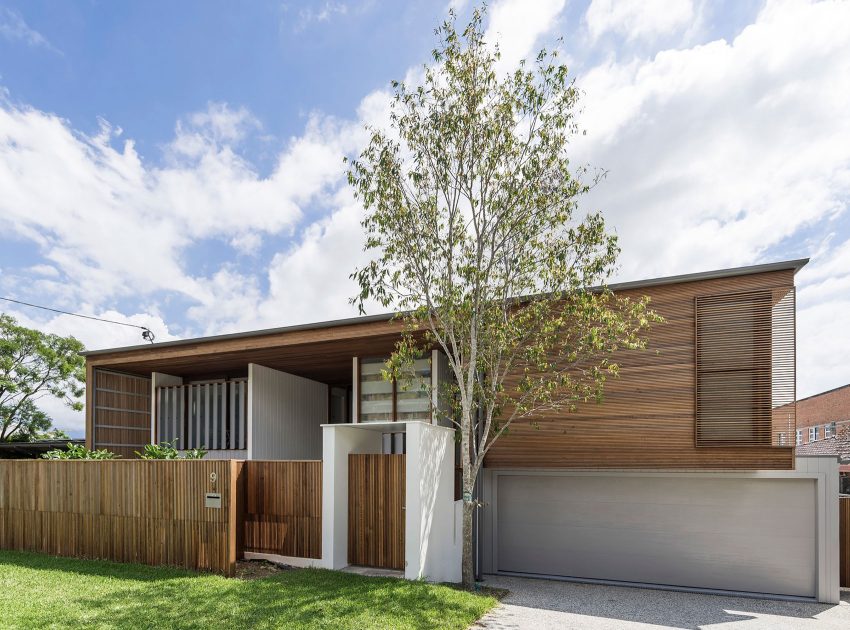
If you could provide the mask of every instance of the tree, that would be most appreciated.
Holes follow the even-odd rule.
[[[27,440],[36,439],[51,429],[51,420],[36,404],[43,396],[52,396],[61,400],[75,410],[82,410],[82,400],[85,390],[85,362],[80,353],[84,348],[83,344],[74,338],[48,334],[19,325],[11,316],[0,314],[0,440]]]
[[[433,346],[443,350],[453,375],[452,408],[443,418],[457,426],[463,475],[463,584],[472,587],[472,526],[474,485],[488,450],[517,421],[531,422],[547,411],[575,408],[578,403],[602,398],[604,382],[619,372],[613,351],[646,348],[645,332],[656,317],[646,301],[615,296],[604,284],[614,271],[619,248],[599,212],[578,217],[578,201],[600,179],[585,168],[573,169],[567,156],[569,141],[578,131],[575,115],[579,94],[555,52],[540,51],[534,62],[504,76],[497,75],[498,49],[485,43],[483,29],[484,9],[477,9],[467,27],[458,34],[454,14],[437,31],[439,43],[418,87],[394,81],[390,131],[371,129],[371,141],[349,168],[348,180],[367,212],[363,224],[372,261],[352,274],[361,289],[354,301],[363,310],[369,300],[396,311],[406,325],[383,376],[405,380],[411,361]]]

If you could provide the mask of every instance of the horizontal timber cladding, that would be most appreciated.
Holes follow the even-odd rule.
[[[173,566],[232,575],[235,570],[236,548],[236,513],[234,485],[240,462],[220,461],[121,461],[66,461],[0,460],[0,548],[33,551],[56,555]],[[221,508],[205,507],[206,493],[220,493]]]
[[[263,461],[249,460],[244,462],[243,477],[245,497],[244,502],[244,529],[243,542],[245,551],[267,553],[293,557],[321,559],[322,549],[322,461]]]
[[[94,388],[93,405],[93,442],[95,448],[104,448],[126,458],[136,457],[135,453],[151,442],[151,379],[139,376],[98,369],[93,371]]]
[[[490,467],[697,469],[794,469],[793,448],[768,444],[760,445],[699,447],[696,438],[696,301],[697,297],[768,290],[773,295],[787,295],[793,286],[793,271],[788,270],[623,290],[617,294],[635,298],[648,294],[653,309],[663,316],[665,322],[654,325],[649,334],[648,348],[644,351],[620,351],[613,358],[620,366],[620,375],[605,382],[603,403],[581,403],[573,414],[566,410],[548,413],[536,418],[512,423],[508,431],[492,446],[485,463]],[[793,301],[790,309],[791,335],[787,334],[788,322],[780,324],[783,332],[780,357],[784,372],[781,379],[773,383],[775,405],[789,402],[786,398],[794,382],[793,359],[789,365],[787,349],[793,346]],[[792,402],[774,409],[775,426],[789,425],[788,414],[794,414]],[[793,416],[790,424],[793,435]]]

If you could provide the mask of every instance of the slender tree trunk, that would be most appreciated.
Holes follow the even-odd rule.
[[[472,539],[473,527],[473,515],[475,507],[475,503],[471,500],[467,501],[466,498],[463,503],[462,526],[463,543],[462,550],[462,583],[465,589],[471,590],[474,588],[475,580],[473,562],[473,543]]]

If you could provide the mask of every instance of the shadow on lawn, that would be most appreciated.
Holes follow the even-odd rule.
[[[162,567],[131,563],[123,563],[105,560],[56,556],[34,552],[4,551],[0,556],[0,567],[5,565],[31,569],[74,574],[145,582],[187,578],[199,575],[199,573],[174,567]]]
[[[90,620],[103,620],[120,627],[135,627],[149,625],[188,628],[227,627],[367,628],[372,627],[465,628],[483,613],[483,607],[451,600],[446,592],[391,578],[368,578],[315,569],[302,569],[250,581],[217,578],[213,589],[187,588],[191,584],[175,582],[154,584],[130,598],[116,600],[114,595],[82,598],[79,602],[86,611]]]
[[[157,627],[196,628],[240,627],[355,628],[359,630],[377,627],[421,628],[465,628],[490,607],[487,601],[451,589],[391,578],[369,578],[340,572],[312,569],[286,571],[264,578],[247,581],[162,567],[55,557],[24,552],[4,552],[0,557],[0,572],[4,566],[51,572],[51,576],[37,577],[40,582],[73,580],[66,606],[62,607],[60,627],[73,627],[105,625],[118,628]]]

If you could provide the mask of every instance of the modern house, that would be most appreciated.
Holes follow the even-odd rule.
[[[610,287],[622,296],[647,296],[664,321],[651,329],[648,350],[619,352],[620,378],[607,382],[603,404],[585,403],[572,413],[558,412],[515,424],[489,452],[477,491],[482,504],[476,523],[476,561],[479,572],[817,599],[838,602],[838,477],[835,457],[796,457],[794,274],[808,261],[798,260],[620,284]],[[180,448],[205,447],[216,458],[323,460],[321,567],[370,563],[403,568],[408,578],[459,579],[459,509],[454,483],[456,450],[451,429],[439,426],[433,414],[440,382],[450,378],[444,357],[436,350],[415,365],[417,385],[404,389],[381,378],[380,369],[399,336],[402,325],[389,314],[87,353],[87,443],[130,457],[147,442],[177,439]],[[354,531],[362,517],[354,489],[377,483],[378,473],[356,472],[351,457],[365,454],[406,461],[399,485],[399,550],[390,561],[356,553],[358,540],[375,534]]]

